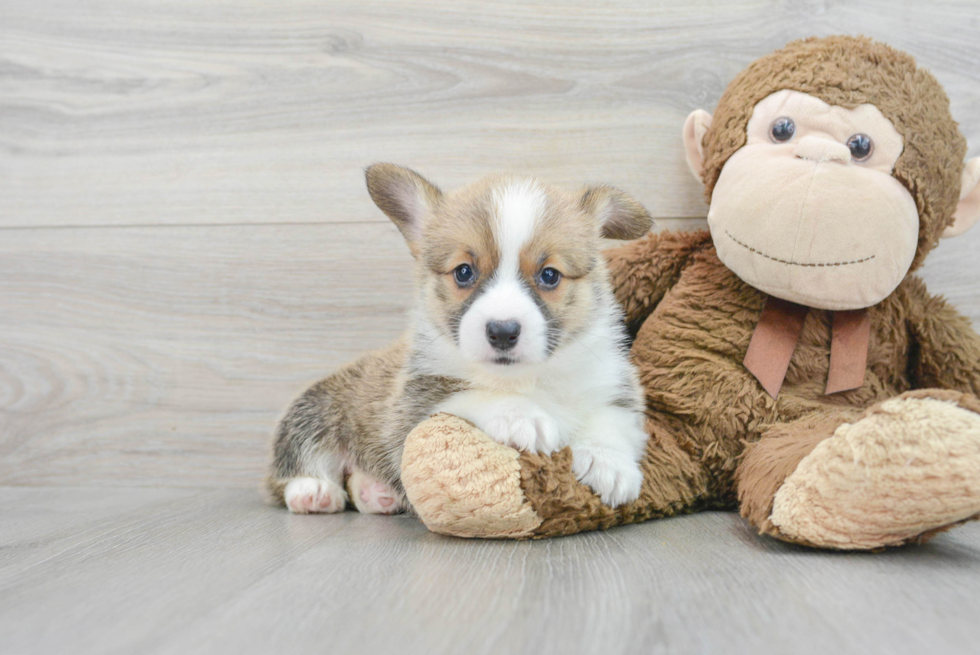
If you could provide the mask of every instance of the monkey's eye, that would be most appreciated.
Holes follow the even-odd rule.
[[[459,287],[467,287],[471,285],[475,279],[476,273],[470,265],[464,263],[456,267],[453,272],[455,281]]]
[[[775,120],[771,126],[770,131],[771,139],[775,142],[786,142],[792,139],[795,133],[796,126],[794,121],[790,118],[786,117],[780,117]]]
[[[849,138],[846,145],[849,149],[854,160],[861,161],[868,159],[872,153],[874,148],[874,144],[870,137],[865,134],[855,134]]]
[[[561,279],[562,275],[559,271],[550,267],[548,267],[543,269],[539,275],[539,279],[538,279],[540,286],[546,289],[553,289],[557,286]]]

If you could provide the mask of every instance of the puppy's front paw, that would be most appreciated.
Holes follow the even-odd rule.
[[[481,428],[492,438],[499,443],[521,450],[544,454],[549,454],[561,448],[563,444],[559,426],[555,420],[540,408],[530,402],[518,401],[510,401],[501,404],[494,415],[489,418]]]
[[[616,507],[622,504],[636,500],[639,496],[643,479],[639,464],[629,454],[596,445],[584,445],[572,447],[573,458],[572,469],[578,480],[592,488],[600,497],[603,503],[611,507]]]
[[[335,513],[344,509],[346,502],[346,494],[340,486],[330,480],[308,477],[299,477],[289,481],[284,490],[284,500],[288,509],[292,512],[300,514],[313,513]]]

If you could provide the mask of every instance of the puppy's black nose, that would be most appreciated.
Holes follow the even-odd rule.
[[[503,351],[509,350],[517,345],[521,327],[520,323],[515,320],[510,320],[506,321],[489,321],[486,326],[487,338],[489,342],[495,349]]]

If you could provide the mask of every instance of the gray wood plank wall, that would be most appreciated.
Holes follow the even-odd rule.
[[[973,0],[941,2],[885,1],[565,2],[320,2],[289,0],[252,2],[117,0],[0,0],[0,484],[219,486],[252,487],[262,472],[269,432],[283,406],[312,379],[398,335],[404,324],[411,260],[396,231],[372,205],[363,189],[361,168],[380,159],[411,165],[447,188],[494,170],[517,168],[561,184],[607,181],[635,193],[668,228],[698,225],[707,208],[684,164],[679,134],[686,113],[699,106],[711,110],[728,81],[751,60],[797,37],[841,33],[866,33],[912,53],[944,83],[973,155],[980,154],[980,6]],[[923,272],[933,290],[946,294],[980,326],[980,228],[937,249]]]

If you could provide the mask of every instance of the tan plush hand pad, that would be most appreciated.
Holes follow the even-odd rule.
[[[402,461],[402,478],[408,499],[425,525],[434,532],[456,536],[513,538],[528,537],[543,521],[525,499],[521,486],[519,451],[497,444],[465,420],[446,414],[437,414],[420,425],[407,436]]]

